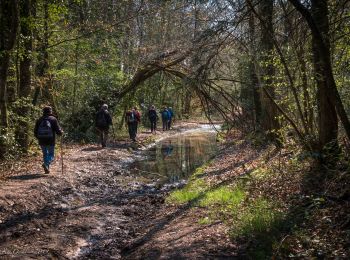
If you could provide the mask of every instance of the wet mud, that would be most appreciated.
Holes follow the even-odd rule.
[[[40,166],[40,157],[34,160],[1,183],[0,204],[0,259],[121,259],[123,254],[138,237],[144,229],[153,223],[168,191],[184,184],[191,171],[215,154],[215,149],[208,142],[209,138],[197,133],[189,139],[180,131],[174,131],[172,135],[182,136],[165,139],[139,152],[131,151],[129,145],[116,144],[104,149],[92,145],[71,147],[65,151],[65,166],[62,174],[59,157],[53,166],[51,175],[43,175]]]

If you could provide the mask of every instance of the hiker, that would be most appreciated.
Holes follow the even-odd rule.
[[[107,104],[103,104],[100,109],[96,114],[96,116],[95,125],[100,135],[100,140],[102,147],[106,147],[108,136],[109,128],[111,124],[112,126],[112,119],[108,111],[108,106]]]
[[[139,112],[137,107],[134,107],[134,108],[136,115],[137,122],[136,123],[136,135],[138,131],[138,124],[140,123],[141,119],[141,113]]]
[[[171,128],[174,115],[172,108],[173,107],[169,107],[168,109],[169,115],[168,126],[169,131],[170,129]]]
[[[148,112],[148,116],[151,124],[151,133],[154,134],[156,133],[156,126],[158,118],[157,111],[156,113],[155,107],[156,106],[152,105]]]
[[[37,120],[35,125],[34,132],[34,136],[37,138],[43,154],[43,162],[42,166],[46,175],[50,173],[50,165],[54,159],[55,141],[55,135],[62,135],[63,131],[59,125],[58,120],[52,114],[52,108],[49,106],[45,106],[43,109],[43,113],[42,117]]]
[[[163,127],[163,131],[168,130],[168,123],[170,115],[168,110],[167,107],[163,107],[165,108],[160,112],[161,114],[162,121]]]
[[[137,128],[140,121],[140,114],[137,110],[137,109],[133,108],[132,110],[127,112],[125,118],[126,123],[128,128],[130,139],[135,142],[136,142]]]

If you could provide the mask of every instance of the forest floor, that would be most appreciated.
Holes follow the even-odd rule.
[[[42,174],[40,157],[29,158],[16,164],[2,173],[0,200],[0,258],[11,259],[74,259],[219,259],[248,258],[263,259],[272,254],[277,258],[294,257],[298,258],[319,257],[346,259],[349,255],[349,199],[345,195],[349,178],[336,180],[344,185],[336,191],[330,183],[327,194],[317,195],[306,189],[307,178],[304,173],[314,171],[310,165],[298,162],[292,153],[286,150],[278,150],[272,146],[260,146],[256,140],[243,139],[239,132],[233,132],[227,139],[215,158],[197,171],[184,189],[183,194],[166,191],[153,192],[155,187],[144,185],[125,169],[135,157],[134,148],[127,140],[120,140],[106,149],[102,149],[96,145],[70,145],[65,150],[65,167],[62,175],[59,157],[55,162],[50,175]],[[140,133],[140,144],[155,141],[148,133]],[[176,129],[165,133],[158,133],[156,140],[176,133]],[[189,123],[176,128],[193,127]],[[231,195],[225,196],[225,189],[229,189]]]

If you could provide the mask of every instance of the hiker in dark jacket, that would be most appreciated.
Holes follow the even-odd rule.
[[[34,132],[34,136],[37,138],[43,154],[43,162],[42,166],[46,174],[50,174],[50,165],[54,159],[55,141],[55,135],[62,135],[63,132],[59,125],[58,121],[52,114],[52,108],[48,106],[43,108],[43,116],[37,120],[35,125]]]
[[[136,142],[136,138],[137,132],[138,123],[140,122],[141,116],[137,109],[133,108],[133,109],[127,112],[125,117],[125,121],[128,128],[130,139],[135,142]]]
[[[108,134],[110,125],[112,125],[112,119],[108,111],[108,106],[107,104],[103,104],[100,110],[97,112],[96,117],[95,124],[98,131],[100,135],[100,140],[102,147],[106,147],[107,142],[108,138]]]
[[[152,105],[148,112],[148,116],[151,124],[151,133],[154,134],[156,133],[156,126],[158,118],[157,111],[156,113],[155,107],[156,106]]]
[[[170,116],[170,114],[167,108],[168,107],[164,107],[164,109],[160,112],[161,114],[162,121],[163,127],[163,131],[168,130],[168,125],[169,121],[168,123]]]

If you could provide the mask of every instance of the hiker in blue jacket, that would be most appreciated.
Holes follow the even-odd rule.
[[[37,138],[43,154],[43,162],[42,166],[46,174],[50,174],[50,168],[49,170],[50,165],[54,159],[55,141],[55,135],[62,135],[63,131],[59,125],[58,120],[52,114],[52,108],[49,106],[45,106],[43,109],[43,116],[37,120],[35,125],[34,132],[34,136]]]
[[[164,109],[160,112],[161,114],[162,121],[163,127],[163,131],[169,130],[168,129],[168,123],[170,122],[168,122],[170,118],[170,114],[167,108],[168,107],[164,107]]]
[[[170,129],[171,128],[174,115],[172,108],[173,107],[169,107],[168,110],[169,115],[168,126],[169,131]]]

